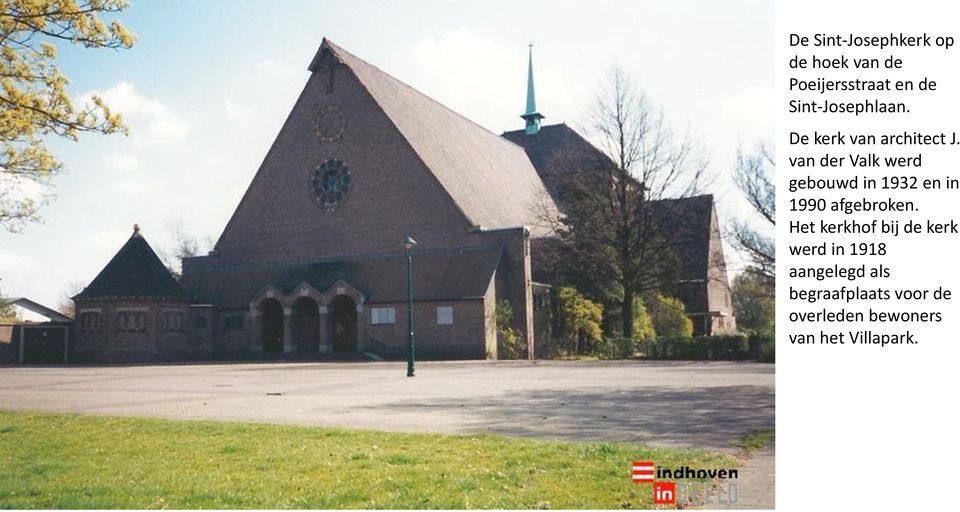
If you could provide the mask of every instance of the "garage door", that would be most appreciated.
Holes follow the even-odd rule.
[[[24,346],[23,359],[24,363],[63,363],[67,329],[61,326],[44,327],[40,326],[23,326],[23,334]]]

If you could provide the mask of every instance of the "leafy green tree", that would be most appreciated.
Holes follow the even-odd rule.
[[[55,42],[64,42],[88,48],[131,48],[136,38],[118,21],[105,22],[100,16],[119,12],[127,6],[127,0],[0,0],[0,225],[9,231],[19,231],[25,223],[38,220],[38,211],[45,199],[33,192],[46,186],[52,177],[63,170],[63,163],[48,149],[46,142],[51,136],[76,141],[80,133],[89,132],[107,134],[127,131],[119,114],[112,112],[99,97],[94,96],[88,104],[75,106],[68,91],[69,80],[57,67]]]
[[[586,298],[573,287],[561,287],[557,294],[560,318],[558,336],[569,353],[586,353],[589,348],[602,340],[603,334],[601,326],[603,317],[603,306]]]
[[[738,326],[741,330],[758,334],[764,334],[773,333],[775,329],[775,304],[773,282],[762,272],[751,266],[734,279],[732,289],[732,298]]]
[[[649,300],[648,310],[655,331],[658,336],[675,337],[688,337],[693,335],[693,323],[686,314],[684,304],[678,299],[661,295],[657,295]]]

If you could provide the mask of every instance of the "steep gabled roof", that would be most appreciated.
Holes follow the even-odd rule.
[[[90,284],[72,299],[125,298],[157,298],[161,299],[185,297],[179,284],[140,233],[136,226],[133,234]]]
[[[678,280],[672,292],[684,302],[688,313],[724,312],[730,313],[730,290],[727,280],[726,265],[716,216],[713,196],[708,194],[677,199],[663,200],[653,203],[654,213],[658,218],[661,231],[669,236],[669,240],[679,260]]]
[[[327,50],[351,70],[450,196],[472,225],[493,228],[528,225],[536,236],[537,213],[545,206],[555,212],[555,208],[524,149],[487,130],[395,78],[324,39],[309,69],[314,70]]]
[[[708,194],[675,199],[665,199],[651,202],[662,233],[667,237],[679,259],[680,266],[679,273],[680,279],[705,279],[710,265],[720,263],[716,261],[711,262],[710,241],[712,234],[712,218],[714,206],[713,196]]]

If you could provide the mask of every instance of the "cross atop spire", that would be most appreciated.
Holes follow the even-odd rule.
[[[528,46],[529,50],[528,65],[528,77],[526,103],[526,112],[521,116],[526,122],[525,130],[527,135],[534,135],[538,133],[540,129],[540,120],[545,117],[536,110],[532,57],[532,50],[533,44],[531,41]]]

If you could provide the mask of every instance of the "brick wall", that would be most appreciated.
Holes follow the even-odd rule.
[[[415,353],[418,359],[482,359],[486,357],[487,347],[487,319],[484,299],[440,302],[419,302],[414,304]],[[384,357],[400,359],[407,356],[407,303],[366,304],[363,314],[357,320],[363,324],[367,337],[360,340],[361,350],[369,350]],[[379,325],[371,325],[371,316],[372,308],[394,307],[396,312],[396,320],[395,324]],[[453,307],[453,323],[449,325],[438,325],[437,320],[437,307]]]
[[[109,300],[81,301],[76,302],[77,319],[72,357],[76,362],[140,362],[199,359],[209,357],[211,353],[210,337],[195,334],[191,310],[187,301]],[[176,330],[165,330],[163,316],[165,312],[176,312],[183,315],[180,328]],[[121,324],[121,313],[145,315],[141,325],[135,320],[127,329]],[[98,313],[100,318],[98,327],[91,329],[84,325],[84,313]]]
[[[333,91],[328,93],[325,80],[319,72],[312,75],[223,234],[216,247],[222,261],[275,261],[324,258],[395,250],[405,236],[412,235],[423,248],[457,246],[467,237],[468,222],[435,178],[347,67],[339,65],[335,71]],[[332,211],[326,211],[315,203],[310,183],[314,168],[329,158],[341,159],[350,170],[351,186],[346,198]],[[322,107],[334,105],[342,110],[345,121],[341,141],[322,142],[316,132],[317,117]]]
[[[530,244],[529,233],[524,227],[506,229],[477,233],[478,238],[488,244],[497,244],[504,248],[494,281],[496,288],[496,300],[504,299],[510,302],[514,314],[512,326],[526,341],[528,348],[528,357],[532,359],[534,354],[534,342],[535,338],[533,314]]]

